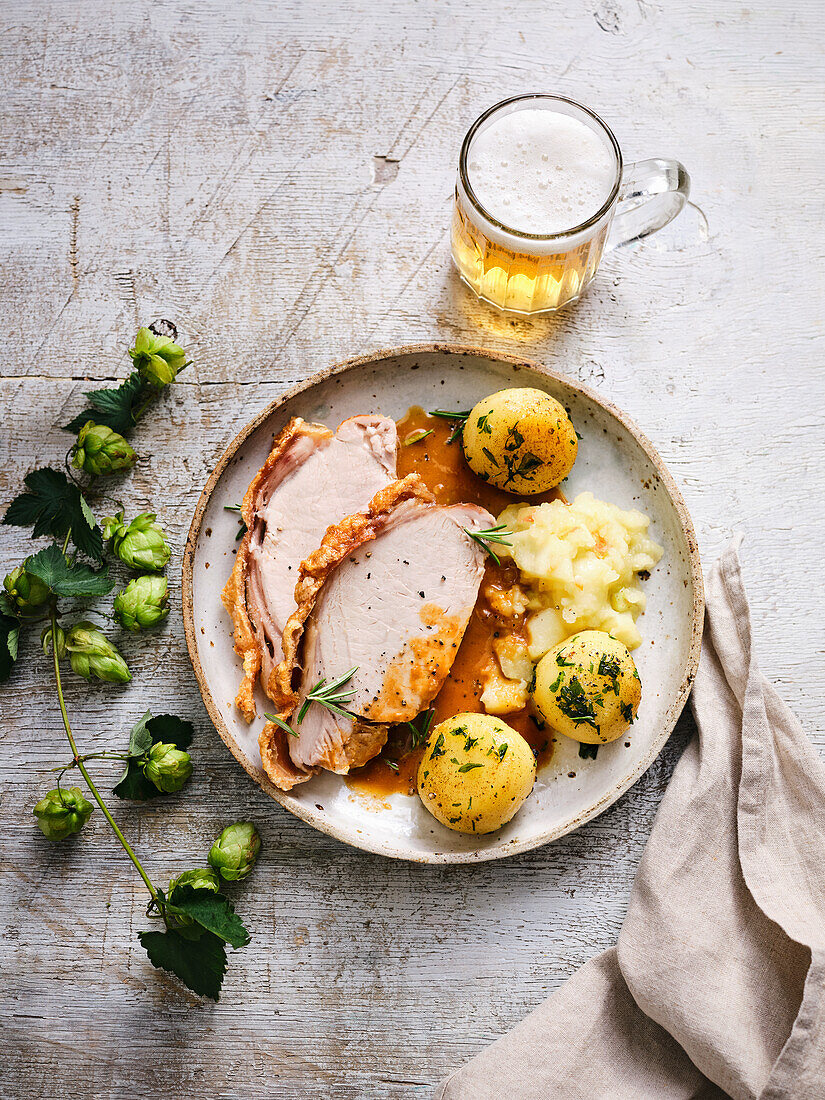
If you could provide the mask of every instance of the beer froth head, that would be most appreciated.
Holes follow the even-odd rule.
[[[479,202],[493,219],[520,233],[547,235],[567,232],[597,214],[610,195],[616,181],[617,169],[615,153],[603,135],[577,117],[538,107],[524,108],[496,115],[474,136],[467,162],[469,183]]]

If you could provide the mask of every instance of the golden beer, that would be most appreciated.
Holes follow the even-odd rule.
[[[479,298],[502,309],[522,314],[532,314],[554,310],[579,297],[596,273],[604,248],[609,226],[605,224],[589,239],[571,248],[546,254],[512,249],[488,237],[470,217],[463,206],[460,194],[456,191],[451,234],[453,258],[462,277]]]
[[[622,152],[610,128],[590,109],[561,96],[533,94],[513,97],[494,106],[481,115],[466,134],[460,151],[451,234],[453,259],[461,277],[479,298],[502,310],[524,315],[553,311],[578,298],[593,279],[605,250],[641,239],[667,225],[683,209],[690,191],[690,178],[680,162],[656,157],[623,167]]]
[[[461,277],[481,299],[503,310],[527,315],[554,310],[579,297],[596,273],[606,242],[616,203],[622,171],[621,151],[610,129],[590,110],[559,96],[533,95],[515,97],[493,107],[479,118],[465,137],[461,150],[451,233],[452,255]],[[480,155],[486,132],[500,144]],[[544,217],[553,232],[536,232]]]

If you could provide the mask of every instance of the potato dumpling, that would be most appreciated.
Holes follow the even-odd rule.
[[[558,484],[570,471],[577,456],[577,436],[566,410],[559,402],[542,391],[532,388],[513,388],[499,391],[479,402],[470,413],[463,428],[463,446],[466,459],[470,467],[478,476],[503,490],[520,495],[532,495],[545,492]]]
[[[635,718],[641,698],[641,686],[635,664],[625,645],[604,631],[588,630],[574,635],[549,650],[536,666],[532,691],[534,703],[540,714],[554,730],[580,742],[595,744],[610,742],[624,734]]]
[[[536,765],[532,750],[522,736],[497,717],[476,713],[461,713],[440,723],[430,734],[418,771],[417,788],[424,805],[436,819],[449,828],[464,833],[490,833],[511,820],[530,793],[536,777]]]

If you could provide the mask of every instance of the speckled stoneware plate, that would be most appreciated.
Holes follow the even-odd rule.
[[[675,483],[651,444],[627,417],[591,391],[537,364],[479,349],[426,345],[383,351],[347,362],[316,375],[274,402],[241,431],[220,459],[197,504],[183,560],[183,608],[188,648],[205,705],[222,739],[245,770],[274,800],[316,828],[354,846],[390,857],[432,863],[485,861],[532,849],[572,830],[601,813],[643,774],[666,743],[687,696],[698,662],[703,615],[702,573],[691,521]],[[261,769],[257,740],[263,718],[248,727],[233,702],[240,678],[240,663],[233,650],[230,622],[220,602],[220,591],[232,567],[238,517],[223,506],[241,501],[249,482],[268,454],[273,438],[293,415],[333,426],[353,414],[375,412],[398,419],[411,406],[469,408],[482,397],[507,386],[537,386],[566,404],[582,437],[577,461],[564,490],[571,497],[585,489],[624,508],[637,507],[651,517],[651,534],[664,548],[664,557],[645,585],[649,605],[639,624],[645,641],[635,655],[645,694],[630,737],[602,747],[596,760],[580,760],[576,743],[562,737],[550,765],[540,771],[533,793],[511,823],[491,836],[467,836],[447,830],[432,818],[416,797],[397,794],[380,800],[350,788],[343,777],[324,772],[287,794],[271,786]],[[260,692],[258,710],[261,715],[268,703]]]

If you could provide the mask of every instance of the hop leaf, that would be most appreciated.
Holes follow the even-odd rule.
[[[217,1001],[226,969],[226,953],[224,942],[211,932],[206,932],[196,941],[189,940],[176,931],[169,930],[165,932],[153,931],[140,933],[139,938],[153,966],[173,973],[189,988],[198,994]]]
[[[161,742],[174,745],[178,749],[187,749],[192,742],[193,734],[193,727],[191,723],[173,715],[165,714],[152,717],[148,711],[133,732],[142,726],[149,735],[153,744]]]
[[[94,390],[85,393],[93,407],[85,410],[78,415],[64,427],[65,432],[77,433],[90,419],[99,425],[105,425],[121,435],[127,434],[135,425],[137,419],[135,412],[144,391],[144,383],[137,372],[133,371],[130,375],[119,387]]]
[[[93,811],[93,806],[83,795],[79,787],[73,787],[67,790],[53,789],[36,804],[33,810],[38,826],[48,840],[61,840],[80,831]]]
[[[172,382],[180,371],[186,364],[185,352],[167,336],[157,335],[148,328],[144,327],[138,331],[134,346],[128,350],[135,367],[144,380],[156,386],[164,386]]]
[[[193,769],[190,754],[177,748],[173,745],[160,742],[152,745],[143,767],[145,777],[164,793],[173,793],[179,791],[191,776]]]
[[[171,555],[170,549],[164,533],[153,513],[139,514],[127,527],[123,521],[123,513],[103,520],[103,537],[112,540],[112,547],[116,555],[130,568],[159,572],[165,567]]]
[[[224,829],[213,845],[209,853],[208,862],[226,881],[236,881],[244,878],[253,870],[261,845],[261,839],[254,825],[249,822],[237,822]]]
[[[105,425],[100,425],[89,419],[80,429],[77,440],[72,450],[72,465],[92,475],[106,475],[132,467],[136,457],[135,452],[123,436]]]
[[[134,579],[114,599],[113,606],[115,617],[124,629],[135,632],[156,626],[168,616],[167,599],[167,581],[165,577],[154,575],[144,575]]]
[[[69,481],[64,473],[50,468],[33,470],[23,479],[28,491],[16,497],[9,506],[3,520],[4,524],[33,528],[32,535],[36,538],[46,535],[61,541],[71,529],[71,539],[77,548],[96,561],[103,561],[103,542],[100,530],[77,485]]]
[[[66,646],[73,672],[88,680],[94,678],[111,682],[127,682],[131,680],[131,674],[121,654],[96,626],[86,620],[72,626],[66,634]]]
[[[177,925],[165,932],[142,932],[139,937],[153,965],[172,972],[196,993],[218,1000],[226,966],[225,942],[236,948],[245,946],[249,941],[249,933],[236,913],[230,900],[218,891],[215,874],[205,868],[187,872],[170,882],[168,898],[158,891],[159,908],[163,908],[167,921]]]
[[[0,611],[0,682],[8,680],[17,657],[17,651],[19,632],[19,621],[15,618]]]
[[[26,560],[25,564],[27,572],[38,579],[57,596],[70,597],[94,597],[108,594],[114,586],[105,568],[96,572],[83,563],[75,562],[70,564],[58,546],[51,545]]]
[[[174,889],[174,896],[170,895],[170,900],[176,909],[195,921],[202,927],[237,949],[249,943],[250,936],[229,899],[210,887],[198,888],[192,883],[181,883]]]
[[[159,796],[162,792],[144,776],[140,763],[136,760],[129,759],[126,770],[120,780],[113,789],[113,793],[119,798],[137,801],[144,801]]]

